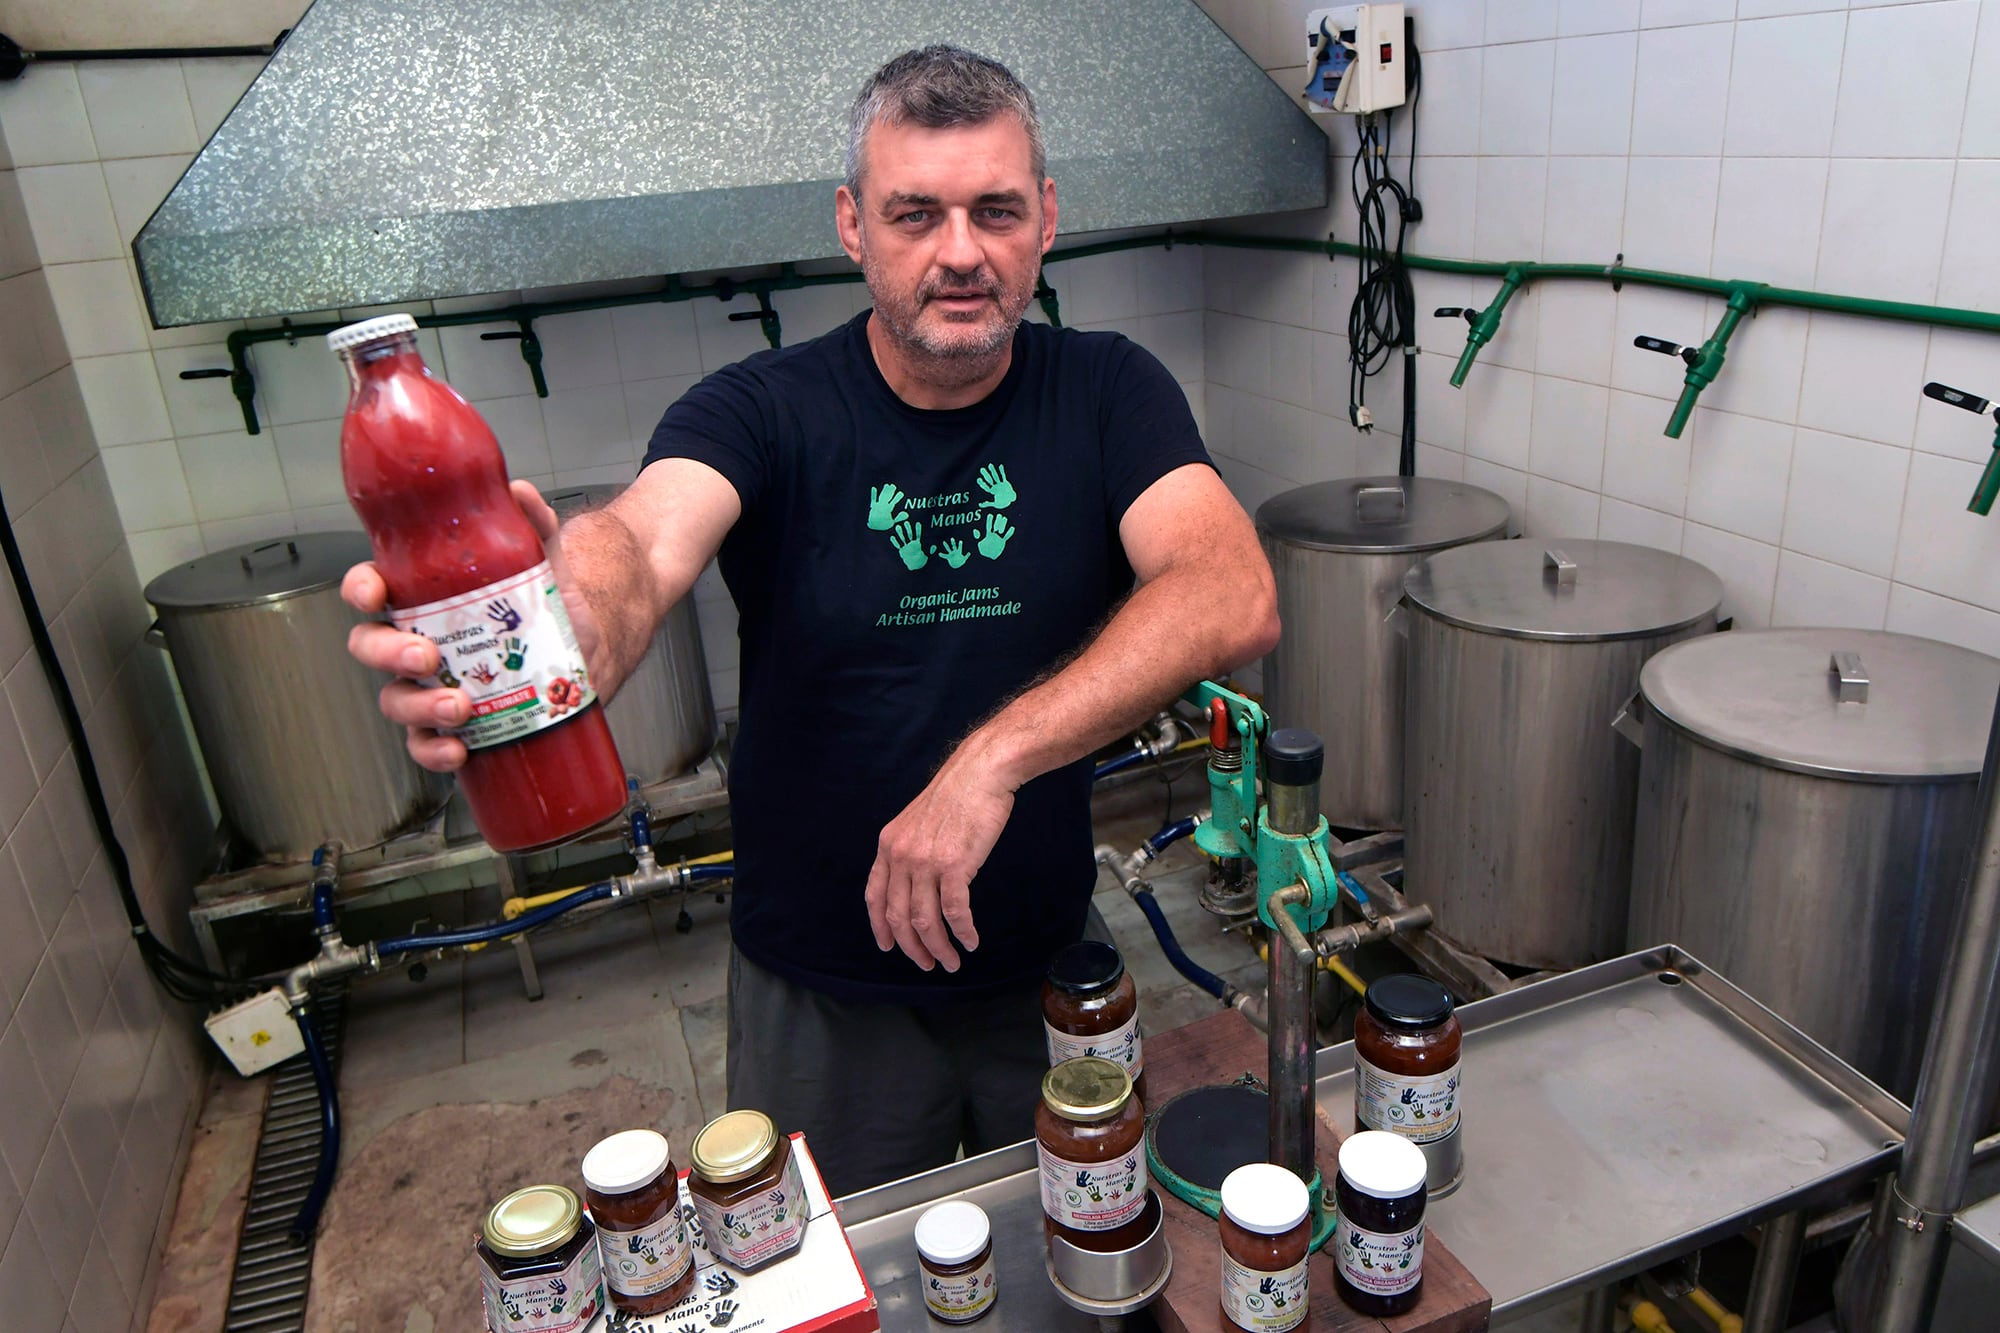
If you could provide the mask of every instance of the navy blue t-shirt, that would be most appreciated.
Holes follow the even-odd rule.
[[[1181,389],[1153,356],[1121,335],[1021,325],[1004,381],[981,403],[957,410],[917,410],[895,396],[873,360],[863,315],[817,340],[752,356],[707,377],[665,412],[645,459],[692,458],[717,469],[739,492],[743,512],[721,546],[720,569],[740,612],[740,723],[729,775],[736,872],[731,929],[742,954],[769,970],[840,998],[897,1003],[986,994],[1040,974],[1052,952],[1080,937],[1094,880],[1087,762],[1074,763],[1023,785],[1006,828],[971,888],[980,943],[955,974],[922,971],[900,952],[876,949],[863,895],[881,831],[922,790],[955,745],[995,710],[1084,644],[1133,582],[1117,531],[1128,505],[1170,470],[1208,459]]]

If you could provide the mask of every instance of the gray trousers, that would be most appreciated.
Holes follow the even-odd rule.
[[[1041,1080],[1048,1068],[1038,980],[988,1000],[943,1000],[919,1007],[841,1001],[787,980],[746,959],[732,947],[728,979],[727,1094],[730,1108],[756,1108],[772,1116],[781,1132],[803,1131],[834,1197],[949,1164],[963,1151],[967,1157],[1033,1137]],[[1088,914],[1084,937],[1110,942],[1109,932],[1094,905]]]

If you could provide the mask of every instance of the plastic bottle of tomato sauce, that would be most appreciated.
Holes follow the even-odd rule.
[[[457,778],[481,833],[496,851],[520,851],[561,842],[618,813],[626,802],[623,769],[538,535],[509,493],[504,460],[492,431],[470,404],[428,370],[416,346],[414,319],[397,313],[347,325],[327,337],[348,366],[351,390],[340,439],[346,493],[371,538],[374,560],[387,586],[391,623],[435,641],[443,668],[424,683],[465,689],[472,700],[472,718],[456,732],[470,753]]]

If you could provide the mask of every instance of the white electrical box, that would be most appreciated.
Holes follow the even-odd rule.
[[[1305,94],[1310,111],[1323,114],[1364,114],[1405,104],[1406,37],[1404,5],[1398,2],[1318,9],[1307,14],[1306,32],[1309,79]]]
[[[204,1027],[240,1074],[249,1077],[304,1051],[304,1041],[282,989],[273,988],[207,1018]]]

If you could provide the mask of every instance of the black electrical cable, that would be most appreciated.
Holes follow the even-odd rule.
[[[1357,209],[1359,283],[1349,316],[1350,388],[1349,418],[1358,429],[1373,429],[1364,419],[1366,381],[1385,370],[1393,357],[1403,360],[1402,414],[1398,470],[1404,476],[1414,475],[1416,431],[1416,334],[1414,293],[1409,272],[1403,261],[1407,228],[1422,218],[1421,206],[1412,191],[1394,178],[1390,159],[1393,110],[1356,117],[1357,147],[1350,169],[1350,191]],[[1412,121],[1411,182],[1415,180],[1415,101],[1420,92],[1421,65],[1414,41],[1414,23],[1406,19],[1406,86]]]
[[[0,523],[0,547],[22,607],[34,646],[69,739],[88,806],[141,957],[163,989],[175,998],[192,1003],[212,1004],[230,1002],[248,993],[248,987],[180,956],[151,931],[136,893],[129,862],[117,834],[75,697],[61,663],[32,585],[11,519]],[[4,496],[0,496],[0,513],[5,511]]]

